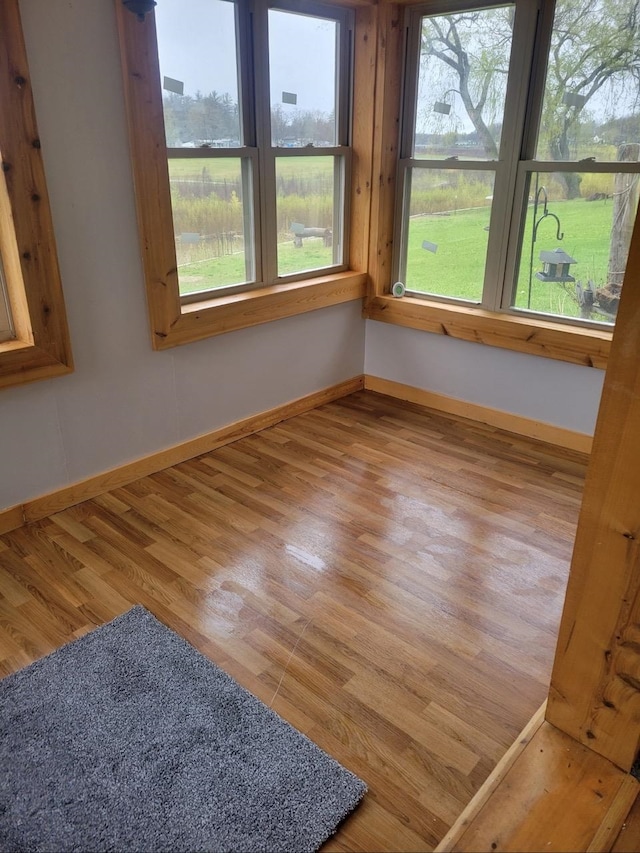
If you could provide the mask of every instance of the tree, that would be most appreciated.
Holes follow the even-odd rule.
[[[640,75],[640,0],[558,0],[550,50],[537,156],[557,160],[573,159],[580,124],[588,114],[587,107],[597,102],[605,117],[604,95],[609,105],[627,104],[630,110],[637,105],[628,98],[630,90],[637,92]],[[432,81],[447,82],[459,93],[467,114],[477,133],[488,158],[497,159],[499,142],[491,125],[502,105],[513,24],[513,6],[493,10],[471,11],[455,15],[442,15],[424,18],[421,53],[422,73],[430,75]],[[578,175],[563,173],[567,198],[579,196]]]
[[[498,142],[488,125],[496,118],[496,113],[501,110],[508,67],[510,40],[513,17],[512,7],[494,10],[428,17],[423,22],[421,53],[423,79],[432,79],[436,86],[428,85],[431,92],[438,85],[443,92],[448,85],[450,91],[458,92],[468,115],[489,159],[498,159]]]
[[[568,160],[576,158],[576,152],[571,150],[583,115],[588,105],[608,91],[607,102],[612,105],[624,98],[625,91],[637,91],[637,80],[640,75],[640,63],[639,0],[562,0],[557,8],[549,60],[540,135],[539,152],[543,157],[547,152],[553,160]],[[563,172],[567,198],[579,197],[579,175]]]

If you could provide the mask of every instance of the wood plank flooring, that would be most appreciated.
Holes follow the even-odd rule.
[[[546,696],[583,481],[584,464],[578,455],[460,420],[446,418],[371,392],[360,392],[0,537],[0,675],[8,674],[140,602],[299,729],[368,782],[370,790],[362,805],[325,846],[326,851],[431,851]]]

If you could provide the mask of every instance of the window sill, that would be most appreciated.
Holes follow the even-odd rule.
[[[73,372],[73,365],[67,340],[67,347],[64,352],[59,355],[55,354],[33,344],[17,340],[13,340],[0,343],[0,388],[13,386],[51,378]]]
[[[211,336],[245,328],[346,302],[364,298],[367,284],[366,273],[345,272],[286,284],[264,287],[259,289],[183,305],[176,304],[174,317],[154,324],[153,349],[161,350],[203,339]]]
[[[481,309],[450,305],[411,297],[396,298],[389,296],[379,296],[370,299],[366,304],[364,314],[366,318],[403,326],[474,342],[606,370],[612,332],[581,328],[547,321],[492,312]]]

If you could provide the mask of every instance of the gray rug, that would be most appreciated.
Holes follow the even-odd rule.
[[[366,786],[140,606],[0,682],[0,850],[9,851],[288,851],[316,850],[365,795]]]

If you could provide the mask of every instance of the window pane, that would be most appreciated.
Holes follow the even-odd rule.
[[[558,0],[555,16],[551,50],[552,60],[548,64],[542,115],[536,158],[567,161],[592,157],[606,161],[618,160],[621,143],[640,142],[640,35],[637,0]]]
[[[0,341],[5,341],[13,337],[11,318],[11,314],[5,285],[3,272],[0,258]]]
[[[411,176],[410,202],[405,287],[411,291],[479,302],[482,296],[493,190],[494,172],[413,168]]]
[[[272,135],[272,145],[281,147],[326,146],[336,146],[337,91],[336,87],[338,22],[332,20],[271,9],[269,13],[269,63]]]
[[[169,166],[172,206],[178,264],[180,295],[251,281],[255,278],[253,255],[253,230],[251,215],[250,189],[250,161],[237,158],[169,159]]]
[[[529,198],[517,280],[517,289],[513,302],[516,307],[544,313],[614,324],[638,202],[639,174],[532,173],[530,181]],[[579,189],[577,197],[573,188]]]
[[[422,19],[414,154],[436,159],[456,156],[460,159],[498,159],[499,153],[513,25],[513,5],[498,8],[444,15],[428,16]]]
[[[164,0],[155,8],[167,147],[236,147],[240,145],[241,135],[238,101],[238,66],[236,48],[235,3],[225,0]]]
[[[277,255],[279,276],[318,269],[342,263],[342,238],[340,217],[335,211],[342,206],[343,187],[342,157],[300,156],[276,158],[276,195],[278,238]]]

